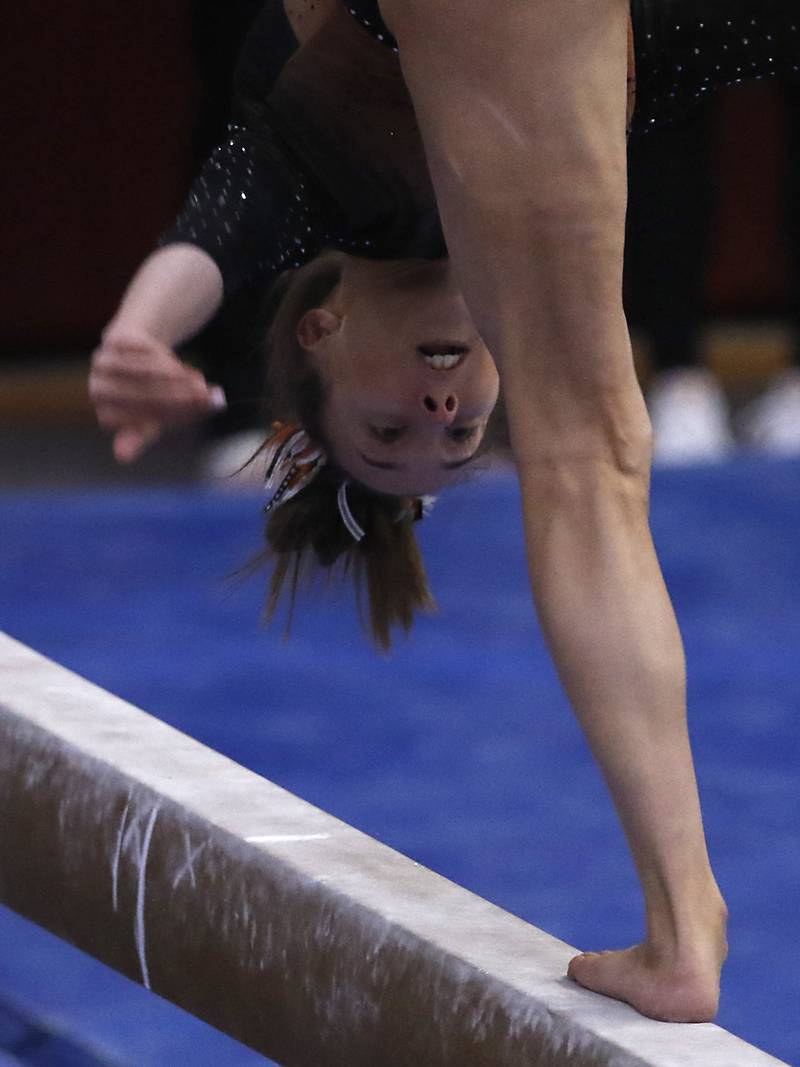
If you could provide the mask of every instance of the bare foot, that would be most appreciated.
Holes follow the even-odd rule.
[[[673,952],[659,952],[646,943],[621,951],[583,954],[572,959],[568,969],[568,976],[581,985],[591,990],[628,1003],[645,1016],[662,1021],[677,1022],[708,1022],[714,1018],[718,1010],[720,972],[727,950],[723,936],[704,950],[697,946],[679,960]]]

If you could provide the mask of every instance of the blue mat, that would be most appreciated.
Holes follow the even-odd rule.
[[[258,498],[197,490],[0,496],[0,628],[80,673],[509,910],[581,948],[624,946],[640,938],[641,912],[633,870],[615,816],[555,677],[533,617],[524,560],[517,489],[512,476],[492,475],[450,493],[419,530],[441,608],[389,657],[375,656],[363,637],[350,597],[328,593],[300,603],[290,643],[258,626],[264,581],[226,581],[261,545]],[[692,726],[711,850],[732,914],[730,959],[725,975],[720,1024],[789,1062],[800,1063],[800,988],[795,947],[800,941],[800,597],[800,463],[741,459],[720,468],[657,472],[653,494],[653,528],[686,640]],[[122,1066],[159,1067],[170,1060],[243,1065],[266,1062],[13,916],[0,911],[0,999]]]

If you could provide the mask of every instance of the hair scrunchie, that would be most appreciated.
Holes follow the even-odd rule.
[[[327,463],[327,457],[324,451],[313,443],[304,429],[298,424],[274,422],[273,432],[264,449],[266,462],[265,487],[269,500],[264,509],[266,514],[291,499],[304,489]]]
[[[266,464],[265,489],[269,498],[264,510],[266,514],[290,500],[308,486],[327,463],[328,458],[324,450],[313,442],[303,427],[298,423],[284,423],[276,420],[272,427],[273,431],[264,448]],[[365,531],[351,511],[347,493],[349,481],[345,479],[340,485],[337,495],[337,505],[343,523],[355,542],[360,542],[365,536]],[[398,515],[396,522],[407,520],[418,521],[430,514],[436,499],[433,495],[409,499]]]

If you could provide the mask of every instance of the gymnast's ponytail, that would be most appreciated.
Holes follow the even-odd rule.
[[[323,305],[340,283],[345,254],[330,250],[303,267],[280,276],[270,295],[270,326],[267,333],[267,397],[273,432],[262,450],[267,462],[266,550],[261,558],[273,565],[266,615],[272,618],[285,592],[290,596],[290,619],[299,587],[310,584],[321,568],[332,574],[352,576],[362,617],[364,591],[368,596],[369,628],[378,647],[389,649],[393,627],[410,630],[416,610],[430,611],[435,607],[412,525],[424,515],[424,501],[381,494],[349,479],[336,463],[322,426],[326,395],[324,383],[296,337],[297,324],[307,310]]]

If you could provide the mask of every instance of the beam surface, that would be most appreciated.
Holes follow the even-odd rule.
[[[767,1067],[781,1062],[712,1024],[682,1025],[647,1021],[627,1006],[582,990],[564,977],[573,948],[446,880],[0,633],[0,899],[7,905],[246,1044],[289,1067],[656,1067]]]

